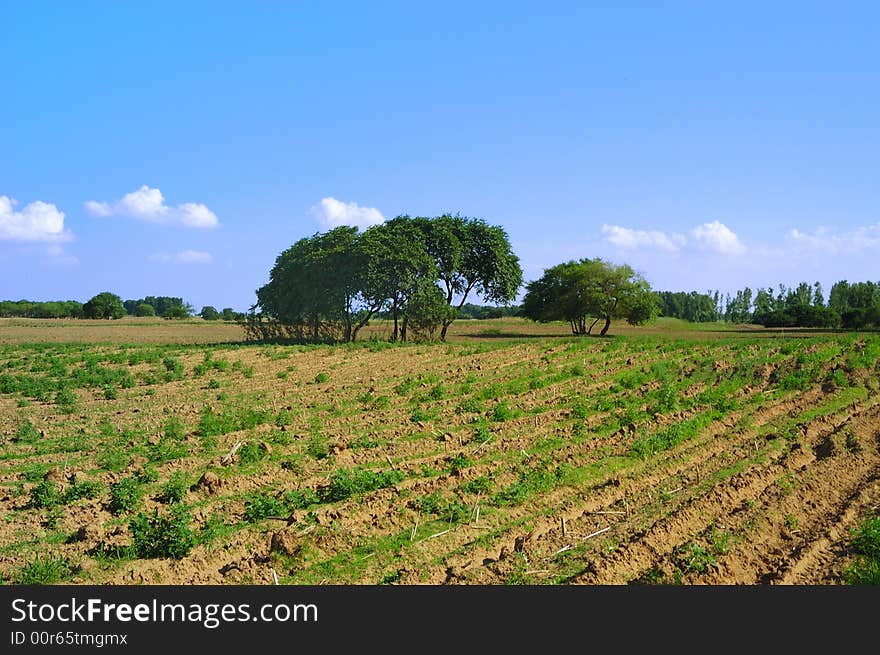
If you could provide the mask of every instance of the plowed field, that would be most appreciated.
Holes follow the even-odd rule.
[[[0,572],[6,583],[42,583],[283,584],[840,584],[852,560],[852,529],[877,513],[880,505],[880,339],[875,335],[674,336],[636,331],[610,338],[482,338],[437,345],[389,346],[378,341],[351,346],[15,344],[0,346]]]

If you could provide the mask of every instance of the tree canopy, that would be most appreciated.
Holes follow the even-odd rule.
[[[354,341],[360,329],[379,312],[386,312],[393,322],[391,340],[406,340],[411,327],[419,338],[433,338],[439,328],[441,339],[445,339],[447,329],[472,292],[491,302],[512,302],[522,283],[522,271],[504,230],[479,219],[448,215],[433,218],[401,216],[362,231],[346,225],[299,240],[277,257],[268,283],[256,291],[257,303],[251,310],[248,333],[257,338],[284,337],[316,341]]]
[[[121,299],[119,296],[110,292],[102,292],[93,297],[83,305],[83,315],[85,318],[98,319],[119,319],[126,315],[126,312]]]
[[[522,316],[539,322],[568,321],[574,335],[590,334],[598,320],[605,321],[600,333],[605,336],[613,318],[623,318],[632,324],[642,324],[656,315],[658,309],[657,300],[648,283],[627,264],[616,265],[598,258],[566,262],[545,270],[541,278],[528,284],[522,307]],[[593,319],[588,328],[589,319]]]

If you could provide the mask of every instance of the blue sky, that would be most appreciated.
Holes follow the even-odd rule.
[[[105,289],[130,299],[150,295],[180,295],[193,304],[248,309],[279,253],[298,239],[340,222],[365,225],[403,213],[427,216],[457,211],[506,227],[528,281],[565,259],[596,256],[632,264],[658,289],[722,290],[800,282],[879,279],[880,231],[880,48],[875,37],[880,11],[878,3],[744,2],[358,2],[0,2],[0,83],[0,138],[0,299],[86,299]]]

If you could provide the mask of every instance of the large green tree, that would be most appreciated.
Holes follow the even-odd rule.
[[[600,319],[605,321],[600,333],[606,335],[613,319],[622,318],[631,324],[640,324],[646,322],[656,315],[658,308],[657,300],[648,283],[628,265],[616,265],[598,258],[571,261],[546,269],[542,277],[528,284],[522,311],[523,316],[532,320],[543,322],[563,320],[569,322],[573,333],[578,335],[589,334]]]
[[[267,284],[257,290],[257,303],[252,309],[249,324],[254,333],[266,336],[290,336],[311,340],[355,340],[360,329],[379,311],[387,312],[393,323],[391,341],[405,341],[410,324],[422,336],[433,336],[439,327],[442,338],[455,316],[454,300],[461,308],[473,291],[491,302],[508,302],[514,298],[522,280],[521,270],[504,231],[481,220],[449,216],[418,218],[402,215],[359,232],[357,228],[344,226],[300,240],[277,257]]]
[[[433,280],[436,274],[435,265],[427,250],[424,232],[410,216],[402,215],[381,224],[371,227],[364,232],[361,242],[361,250],[364,254],[364,296],[376,300],[380,299],[387,307],[393,322],[391,341],[406,340],[407,316],[407,305],[422,284],[427,280]]]
[[[415,218],[416,223],[423,232],[427,251],[434,261],[438,280],[445,294],[446,303],[457,311],[448,312],[442,324],[441,339],[445,340],[448,329],[473,291],[479,293],[485,301],[498,304],[507,304],[514,300],[522,284],[522,272],[518,258],[513,252],[507,233],[499,226],[489,225],[485,220],[446,214],[433,219]]]
[[[119,319],[126,315],[126,311],[121,299],[119,296],[110,292],[102,292],[93,297],[83,305],[83,314],[85,318],[100,319]]]

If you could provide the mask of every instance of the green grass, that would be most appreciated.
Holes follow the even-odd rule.
[[[62,556],[55,557],[38,555],[33,560],[22,567],[15,576],[15,583],[23,585],[48,585],[60,583],[71,576],[74,572],[75,568],[68,559]]]

